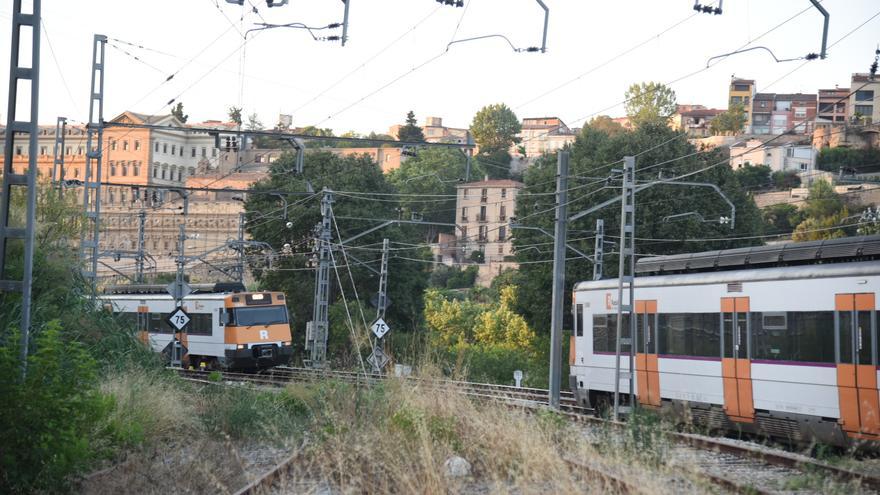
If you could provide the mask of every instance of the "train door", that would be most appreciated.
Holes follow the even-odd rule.
[[[721,299],[721,323],[722,337],[721,342],[722,370],[724,397],[724,409],[728,416],[734,421],[750,423],[754,421],[754,409],[751,378],[749,316],[749,297],[730,297]]]
[[[877,359],[875,296],[872,292],[859,294],[835,294],[835,318],[837,353],[837,380],[839,396],[840,417],[843,429],[852,434],[879,435],[880,431],[880,397],[878,393],[876,365]]]
[[[636,372],[638,399],[641,404],[660,407],[660,397],[657,346],[657,300],[635,300],[636,325]]]

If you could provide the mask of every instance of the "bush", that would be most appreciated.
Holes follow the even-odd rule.
[[[475,266],[469,266],[464,269],[456,268],[452,269],[449,277],[446,282],[446,288],[451,289],[470,288],[474,286],[478,272],[478,268]]]
[[[0,421],[0,492],[54,491],[65,488],[65,479],[72,473],[83,468],[98,455],[91,445],[91,435],[97,425],[112,407],[112,400],[101,394],[95,386],[97,363],[80,343],[64,338],[58,321],[52,320],[34,337],[36,351],[28,357],[26,378],[22,381],[19,357],[18,331],[10,331],[0,350]]]
[[[817,159],[817,165],[820,170],[834,172],[838,172],[840,168],[856,173],[871,173],[880,171],[880,150],[872,148],[864,149],[860,149],[836,147],[837,148],[823,148],[819,153]]]

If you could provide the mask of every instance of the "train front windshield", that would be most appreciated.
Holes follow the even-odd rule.
[[[261,325],[284,324],[288,323],[288,318],[286,306],[268,306],[244,308],[236,308],[230,311],[230,325],[239,326],[252,326]]]

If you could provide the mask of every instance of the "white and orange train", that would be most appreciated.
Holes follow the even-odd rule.
[[[194,292],[183,299],[183,308],[191,318],[190,326],[179,337],[185,349],[184,365],[217,369],[260,369],[289,363],[293,352],[291,331],[285,297],[282,292],[247,292],[241,284],[192,285]],[[128,320],[137,328],[141,339],[155,351],[167,354],[172,340],[172,330],[165,317],[175,309],[175,302],[163,286],[131,285],[110,287],[99,298],[104,306]]]
[[[878,294],[880,290],[880,235],[640,259],[637,265],[634,292],[634,323],[625,313],[624,338],[634,332],[635,395],[640,406],[667,412],[711,428],[737,430],[800,442],[816,441],[843,446],[865,440],[880,441],[880,404],[878,354]],[[572,337],[570,387],[582,405],[600,407],[611,402],[614,388],[617,305],[617,279],[577,283],[573,295],[574,331]],[[620,368],[628,372],[631,349],[624,344]],[[621,398],[629,398],[629,379],[620,379]],[[630,296],[624,290],[624,306]]]

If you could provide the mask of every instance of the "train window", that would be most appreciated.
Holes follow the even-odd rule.
[[[752,331],[753,359],[768,360],[831,363],[835,363],[834,314],[831,310],[822,312],[752,313]],[[785,324],[781,325],[780,315],[785,315]],[[767,326],[768,321],[771,325]]]
[[[164,320],[164,315],[161,313],[150,313],[149,316],[148,328],[150,333],[171,333],[171,329],[168,324]]]
[[[583,318],[584,314],[583,313],[583,304],[577,304],[576,307],[575,321],[574,321],[573,325],[576,330],[576,336],[581,337],[583,336],[583,327],[584,323]]]
[[[617,314],[608,314],[606,315],[593,315],[593,352],[616,352]],[[629,338],[630,333],[629,318],[629,314],[623,314],[623,326],[621,334],[622,338]],[[629,345],[621,345],[621,353],[629,353]]]
[[[260,307],[236,308],[232,310],[234,324],[240,326],[268,325],[272,324],[287,323],[288,319],[286,308],[285,306],[265,306]]]
[[[658,345],[657,354],[704,357],[718,357],[720,353],[720,327],[717,313],[667,313],[659,315],[657,338]]]
[[[118,321],[125,326],[135,330],[137,329],[137,313],[129,312],[118,313]]]
[[[212,314],[189,313],[192,320],[187,331],[191,335],[212,335]]]

